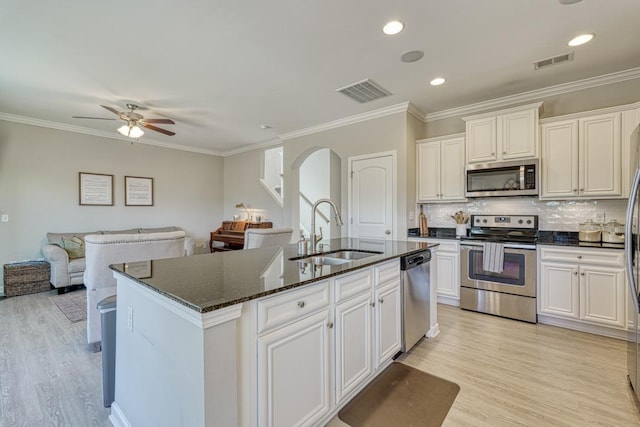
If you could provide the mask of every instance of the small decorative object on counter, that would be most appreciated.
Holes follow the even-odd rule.
[[[594,223],[590,218],[586,223],[579,224],[579,235],[578,237],[580,241],[591,242],[600,242],[601,238],[602,230],[600,224]]]
[[[298,254],[301,255],[307,255],[308,251],[308,241],[306,240],[304,235],[302,231],[301,230],[300,237],[301,237],[299,241],[298,242]]]
[[[456,237],[458,238],[467,236],[467,228],[466,224],[468,223],[469,219],[469,215],[462,211],[458,211],[450,217],[455,220],[456,226]]]
[[[425,237],[427,237],[429,233],[428,224],[427,218],[423,211],[423,207],[420,204],[419,220],[420,236]]]
[[[602,241],[608,243],[625,243],[625,228],[624,224],[619,223],[616,219],[612,219],[602,227]]]

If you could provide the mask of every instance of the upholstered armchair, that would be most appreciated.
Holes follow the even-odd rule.
[[[101,321],[97,303],[105,298],[116,294],[116,280],[109,266],[115,264],[185,256],[185,231],[136,234],[88,235],[84,237],[86,266],[84,274],[84,283],[87,289],[87,337],[90,348],[98,351],[101,341]]]

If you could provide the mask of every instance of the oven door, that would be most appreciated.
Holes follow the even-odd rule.
[[[536,296],[536,250],[535,245],[504,244],[504,267],[502,273],[490,272],[483,269],[483,244],[478,242],[461,242],[460,250],[461,256],[461,286],[464,287],[532,297]]]

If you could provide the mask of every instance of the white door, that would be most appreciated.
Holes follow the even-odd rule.
[[[622,196],[621,183],[621,146],[620,113],[613,113],[579,119],[580,145],[579,159],[580,171],[580,196],[586,197],[603,196]]]
[[[418,177],[418,197],[420,201],[439,201],[441,194],[440,175],[441,155],[440,151],[441,143],[439,140],[434,142],[424,143],[417,145],[418,159],[417,169]]]
[[[580,299],[578,271],[578,266],[573,264],[540,262],[540,272],[541,276],[540,281],[540,312],[544,314],[549,314],[574,319],[579,319],[580,315]]]
[[[440,158],[440,199],[443,200],[465,200],[465,150],[464,137],[441,141]]]
[[[349,227],[349,236],[372,241],[375,247],[375,241],[393,240],[393,216],[395,205],[395,153],[380,153],[350,159],[349,165],[351,172],[349,199],[350,214]]]
[[[578,123],[576,119],[541,125],[542,139],[542,157],[541,161],[542,171],[541,182],[542,190],[541,199],[560,199],[579,196],[578,175]]]
[[[401,317],[402,307],[400,281],[397,280],[374,290],[375,320],[374,333],[376,338],[375,341],[375,367],[378,367],[397,353],[401,349],[402,339],[402,322]]]
[[[589,266],[580,268],[581,284],[580,294],[581,304],[581,319],[599,323],[609,326],[624,328],[626,320],[625,309],[625,299],[626,285],[625,281],[624,270],[620,268],[613,268]]]

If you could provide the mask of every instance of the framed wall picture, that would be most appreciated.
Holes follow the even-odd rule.
[[[82,172],[79,172],[79,205],[98,206],[113,206],[114,191],[113,184],[113,175]]]
[[[153,198],[153,178],[143,177],[125,176],[125,206],[153,206],[154,203]]]

